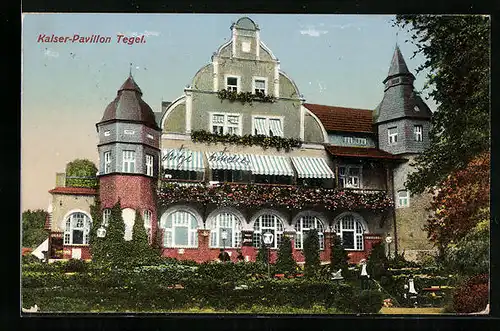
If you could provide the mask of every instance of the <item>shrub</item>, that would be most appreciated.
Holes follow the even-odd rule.
[[[387,275],[388,264],[388,260],[385,254],[384,244],[381,242],[374,245],[369,256],[367,264],[367,272],[373,279],[380,280],[381,276]]]
[[[292,254],[292,246],[290,238],[286,236],[284,236],[280,244],[278,252],[278,256],[276,264],[276,272],[288,274],[293,274],[295,271],[297,266]]]
[[[311,278],[319,276],[320,267],[319,246],[319,241],[318,232],[316,229],[312,229],[308,231],[306,237],[305,235],[303,252],[305,259],[305,266],[304,268],[305,276]]]
[[[67,273],[74,272],[85,272],[87,268],[87,265],[85,261],[77,259],[71,259],[64,263],[63,269],[64,267],[64,272],[69,272]]]
[[[478,312],[484,310],[489,302],[489,277],[486,273],[482,275],[476,276],[469,279],[460,286],[453,294],[453,308],[456,313],[469,313]]]
[[[348,263],[349,259],[347,251],[343,247],[341,240],[337,235],[333,235],[332,242],[331,254],[330,259],[331,260],[330,267],[330,272],[336,272],[340,269],[342,270],[342,274],[344,278],[349,278],[349,267]]]

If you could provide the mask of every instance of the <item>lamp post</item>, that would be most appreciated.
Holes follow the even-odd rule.
[[[267,261],[268,267],[268,278],[270,278],[270,249],[271,245],[273,242],[274,235],[270,232],[269,231],[263,234],[263,240],[268,249],[268,257]]]
[[[223,248],[225,252],[225,245],[227,238],[228,234],[226,229],[223,228],[221,231],[221,236],[223,243]]]
[[[386,242],[388,245],[388,257],[391,258],[391,253],[390,246],[392,242],[392,237],[389,235],[388,235],[385,240],[386,240]]]

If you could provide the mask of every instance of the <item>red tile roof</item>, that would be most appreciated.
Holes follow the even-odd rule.
[[[57,187],[49,191],[49,193],[56,194],[64,194],[83,195],[97,195],[97,190],[92,188],[72,187]]]
[[[399,160],[403,160],[402,158],[396,155],[374,148],[349,147],[339,146],[333,146],[325,146],[326,150],[331,154],[335,156],[352,157],[364,158],[387,159]]]
[[[25,256],[31,253],[33,250],[32,248],[22,247],[22,256]]]
[[[327,131],[339,131],[350,132],[373,133],[373,123],[372,112],[371,110],[340,107],[306,103],[303,105],[319,118]]]

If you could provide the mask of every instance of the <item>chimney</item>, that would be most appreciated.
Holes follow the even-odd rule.
[[[56,173],[56,187],[65,187],[66,185],[66,174],[64,173]]]

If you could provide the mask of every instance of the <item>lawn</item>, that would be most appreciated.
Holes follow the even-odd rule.
[[[382,314],[419,314],[417,315],[424,314],[443,314],[443,308],[434,308],[436,307],[428,308],[395,308],[383,307],[380,311],[379,313]]]

